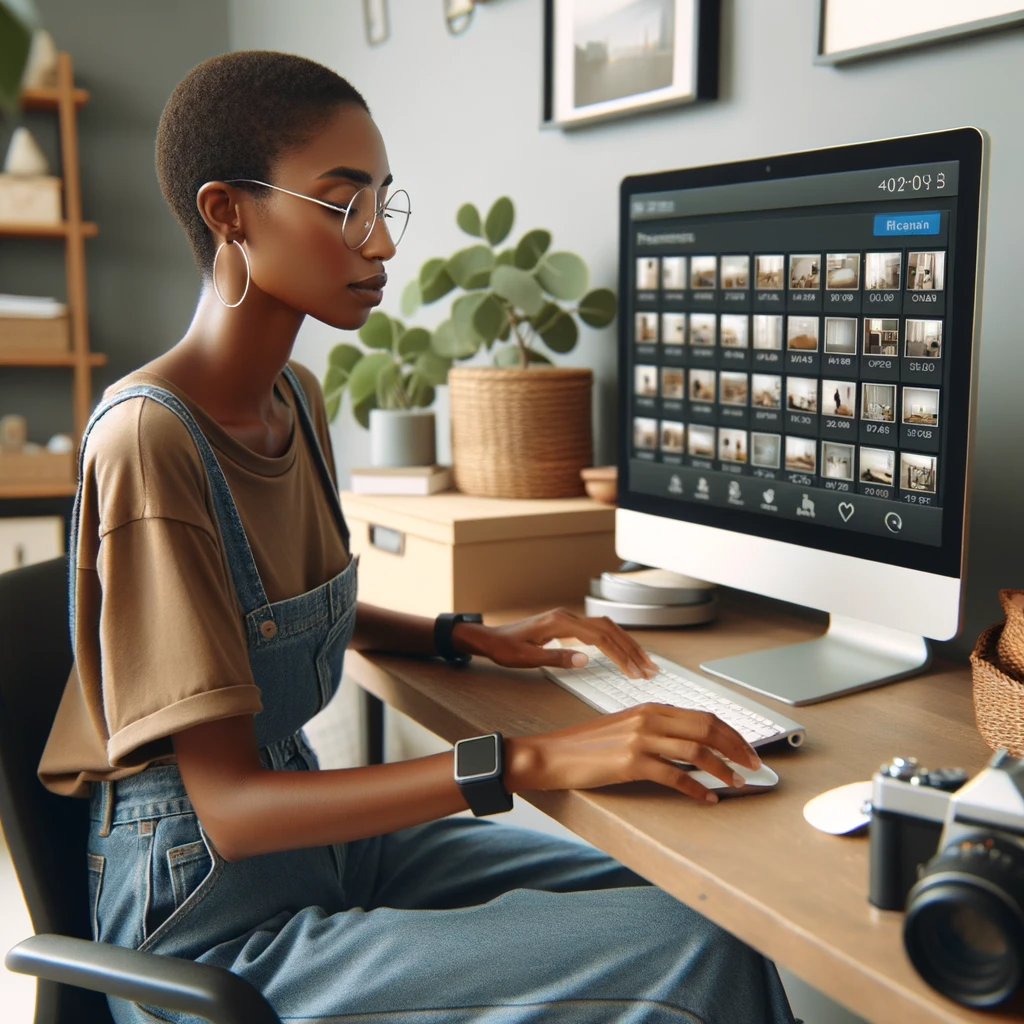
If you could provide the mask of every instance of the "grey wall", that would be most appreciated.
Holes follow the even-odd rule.
[[[183,235],[160,196],[153,160],[156,127],[163,106],[175,84],[197,62],[228,49],[227,0],[87,0],[37,0],[41,16],[59,47],[72,53],[77,83],[92,92],[78,119],[83,210],[85,218],[99,223],[100,236],[85,243],[91,349],[107,354],[110,362],[93,374],[95,399],[109,383],[169,348],[185,330],[197,299],[199,278]],[[0,413],[19,412],[28,417],[32,440],[45,441],[52,433],[72,429],[70,370],[6,368],[0,369]],[[4,239],[0,247],[0,291],[65,296],[63,246],[59,241]],[[16,121],[0,121],[0,149],[5,152],[10,132],[17,123],[26,123],[44,145],[56,174],[60,165],[55,114],[33,114]],[[0,515],[26,511],[22,503],[0,502]]]
[[[555,246],[577,250],[589,259],[596,283],[615,283],[617,188],[623,175],[973,124],[992,134],[990,210],[966,627],[954,650],[963,656],[982,627],[1000,616],[995,593],[1000,586],[1024,586],[1024,554],[1018,508],[1024,480],[1024,426],[1018,393],[1024,374],[1024,346],[1020,345],[1017,257],[1022,225],[1019,185],[1024,155],[1018,100],[1024,90],[1024,33],[1014,31],[901,54],[841,70],[813,65],[817,0],[723,0],[721,99],[699,108],[680,108],[569,133],[538,130],[542,74],[541,0],[494,0],[479,8],[467,35],[451,39],[443,25],[441,0],[390,0],[392,39],[373,50],[364,41],[360,3],[331,0],[229,0],[232,48],[265,47],[295,51],[333,66],[363,91],[388,143],[392,171],[413,196],[414,220],[390,271],[393,281],[383,307],[397,314],[400,289],[427,256],[449,254],[465,240],[454,225],[454,211],[467,199],[482,205],[507,192],[519,206],[517,230],[544,225],[554,232]],[[592,366],[598,378],[598,458],[604,462],[614,455],[615,352],[612,332],[587,332],[568,362]],[[367,438],[343,411],[335,432],[339,469],[367,463]],[[321,374],[338,333],[312,322],[301,333],[296,355]],[[423,323],[442,312],[429,309]]]

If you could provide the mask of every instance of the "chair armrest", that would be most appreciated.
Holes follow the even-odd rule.
[[[24,940],[7,953],[4,964],[11,971],[109,994],[128,1000],[195,1014],[215,1024],[280,1024],[280,1020],[260,993],[246,981],[226,969],[178,958],[141,952],[104,943],[51,934],[40,934]]]

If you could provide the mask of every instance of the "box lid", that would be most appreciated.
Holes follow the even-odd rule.
[[[426,496],[389,496],[357,494],[347,491],[340,494],[346,516],[447,544],[467,544],[532,537],[613,532],[616,509],[586,498],[522,500],[473,497],[456,492],[447,492]]]

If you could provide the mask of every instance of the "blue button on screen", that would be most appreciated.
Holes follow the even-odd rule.
[[[939,211],[926,212],[877,214],[874,218],[873,235],[878,236],[935,235],[939,233],[941,215]]]

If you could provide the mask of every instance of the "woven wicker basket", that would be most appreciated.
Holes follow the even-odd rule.
[[[579,368],[532,367],[528,369],[474,367],[451,368],[448,375],[452,438],[452,457],[456,488],[469,495],[506,498],[549,498],[577,496],[584,492],[579,470],[592,464],[591,400],[593,381],[592,370]]]
[[[1024,757],[1024,591],[1002,590],[999,596],[1006,615],[1005,621],[993,625],[982,632],[971,655],[974,703],[978,729],[991,749],[1007,748],[1014,756]]]

